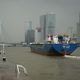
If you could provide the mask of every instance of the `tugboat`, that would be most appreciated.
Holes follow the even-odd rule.
[[[72,40],[68,35],[66,36],[65,34],[64,36],[60,35],[56,36],[58,35],[54,36],[55,37],[51,36],[48,36],[48,40],[44,43],[30,43],[31,52],[45,55],[52,56],[60,56],[69,55],[73,53],[79,46],[80,48],[80,43],[77,43],[73,41]]]

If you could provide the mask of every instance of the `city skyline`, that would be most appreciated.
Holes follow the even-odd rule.
[[[35,28],[40,26],[39,19],[40,16],[48,13],[52,13],[56,14],[56,33],[66,33],[68,32],[68,28],[71,27],[73,27],[74,30],[72,31],[76,31],[76,26],[78,25],[76,25],[79,20],[80,4],[80,0],[0,0],[0,23],[2,23],[8,35],[9,36],[8,41],[15,42],[20,42],[25,40],[25,27],[27,27],[27,23],[28,21],[32,21],[32,23],[34,28],[35,30]]]

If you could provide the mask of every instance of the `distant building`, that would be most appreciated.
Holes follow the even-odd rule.
[[[77,24],[77,36],[79,36],[80,38],[80,12],[79,15],[79,22]]]
[[[35,31],[31,29],[32,30],[27,30],[25,36],[25,41],[27,44],[31,43],[35,41]]]
[[[41,37],[42,41],[47,39],[45,38],[49,36],[47,35],[54,35],[55,33],[56,20],[54,19],[56,19],[56,15],[54,14],[47,14],[40,16],[40,21],[41,33]]]
[[[27,44],[31,43],[35,41],[35,32],[32,28],[32,22],[30,20],[29,23],[27,27],[29,28],[25,31],[25,41]]]
[[[77,35],[80,36],[80,23],[77,23]]]
[[[35,42],[37,43],[41,42],[41,28],[40,27],[36,27],[35,32]]]

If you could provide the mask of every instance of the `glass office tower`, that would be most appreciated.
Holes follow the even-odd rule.
[[[46,37],[48,37],[48,35],[54,35],[55,33],[56,20],[56,15],[54,14],[46,14],[41,16],[40,17],[40,22],[41,32],[41,36],[42,40],[46,40]]]

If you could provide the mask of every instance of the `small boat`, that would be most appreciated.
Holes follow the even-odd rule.
[[[50,38],[49,40],[49,44],[48,42],[46,43],[32,43],[30,44],[31,52],[45,55],[52,56],[52,55],[59,56],[69,55],[73,53],[79,46],[80,48],[80,43],[66,42],[67,43],[60,41],[62,42],[54,43],[50,42]],[[56,41],[59,39],[55,39]],[[61,37],[60,36],[60,38],[61,38]]]

